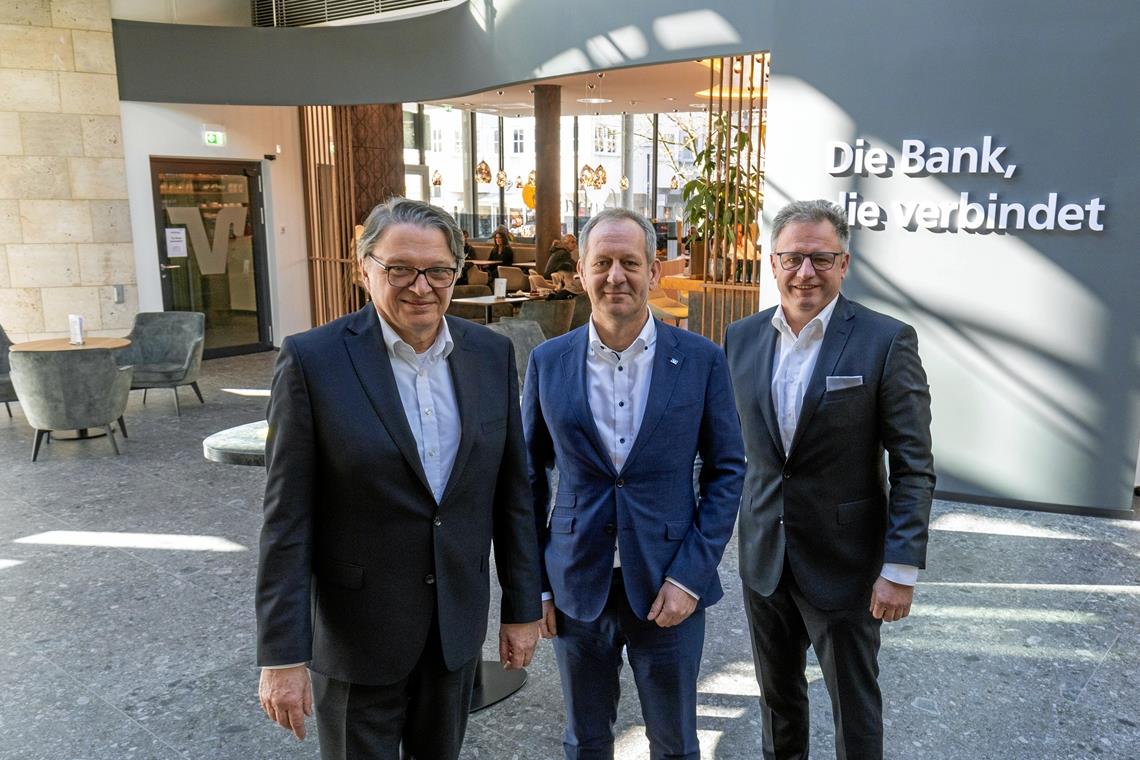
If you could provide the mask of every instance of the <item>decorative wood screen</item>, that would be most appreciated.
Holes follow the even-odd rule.
[[[691,272],[703,281],[702,290],[690,292],[689,328],[719,343],[725,328],[732,321],[754,313],[759,307],[759,267],[762,261],[757,220],[763,203],[765,115],[770,56],[766,53],[707,60],[710,69],[706,147],[703,152],[703,179],[708,189],[705,206],[703,258],[694,256]]]
[[[341,106],[302,106],[300,110],[304,187],[308,228],[311,317],[314,327],[361,308],[366,300],[366,293],[357,283],[357,267],[352,233],[356,218],[352,158],[350,108]]]

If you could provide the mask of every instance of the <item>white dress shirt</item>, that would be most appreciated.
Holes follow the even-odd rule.
[[[779,430],[785,453],[789,452],[796,430],[807,386],[814,371],[824,337],[837,303],[838,295],[796,335],[786,320],[782,307],[778,306],[770,322],[779,334],[773,359],[771,390]],[[912,587],[917,582],[918,567],[885,562],[880,575],[893,582]]]
[[[616,470],[620,472],[639,432],[647,404],[657,337],[655,321],[650,315],[635,341],[621,353],[603,345],[591,318],[588,329],[589,349],[587,355],[586,379],[588,399],[598,433]]]
[[[423,353],[416,353],[412,346],[403,340],[378,312],[384,340],[390,360],[404,412],[416,442],[419,457],[433,494],[438,504],[450,476],[459,446],[461,427],[458,404],[447,358],[454,346],[446,321],[442,321],[441,328],[434,343]]]

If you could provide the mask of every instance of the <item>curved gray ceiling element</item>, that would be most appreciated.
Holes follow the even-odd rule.
[[[406,20],[351,26],[295,28],[213,27],[114,20],[113,29],[120,98],[128,101],[261,105],[395,103],[445,99],[506,85],[560,75],[765,50],[770,48],[774,0],[712,0],[701,8],[683,0],[577,0],[473,0],[469,4]]]

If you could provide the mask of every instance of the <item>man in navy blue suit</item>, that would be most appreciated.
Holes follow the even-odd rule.
[[[591,322],[534,350],[524,385],[523,415],[531,485],[544,563],[543,635],[553,640],[566,708],[564,747],[566,758],[612,758],[623,647],[633,669],[653,758],[700,758],[696,726],[696,687],[704,638],[704,610],[723,596],[717,569],[736,517],[744,474],[743,444],[724,353],[709,340],[652,319],[646,302],[661,270],[655,258],[656,231],[642,216],[623,209],[606,209],[584,227],[578,270],[593,308]],[[699,454],[703,462],[696,497],[692,480],[694,458]],[[553,468],[559,471],[553,509],[549,509]]]

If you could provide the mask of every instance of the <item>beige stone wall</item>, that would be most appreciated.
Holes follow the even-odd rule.
[[[82,314],[92,335],[122,335],[129,329],[137,308],[137,291],[122,144],[109,0],[0,0],[0,324],[14,341],[66,335],[68,313]],[[123,285],[124,301],[116,304],[116,285]]]

